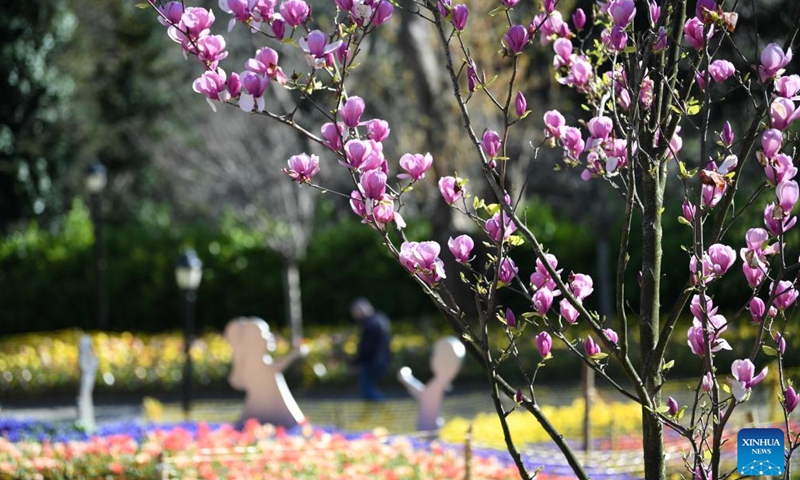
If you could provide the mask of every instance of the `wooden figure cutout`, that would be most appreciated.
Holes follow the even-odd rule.
[[[292,395],[283,375],[283,371],[297,358],[304,357],[308,354],[308,347],[304,345],[294,349],[288,355],[275,362],[270,354],[276,349],[274,336],[270,331],[268,324],[262,319],[254,317],[242,317],[230,321],[226,326],[224,336],[231,346],[233,351],[231,372],[228,378],[229,383],[234,389],[246,391],[241,422],[254,418],[260,422],[283,426],[289,428],[305,421],[304,416]]]
[[[80,386],[79,395],[77,399],[78,416],[78,420],[85,430],[92,431],[95,429],[95,418],[92,394],[95,383],[96,372],[98,367],[98,360],[93,351],[91,339],[88,335],[83,335],[79,342],[79,352]]]
[[[431,431],[440,429],[443,425],[443,419],[440,415],[444,394],[450,387],[451,382],[459,372],[465,352],[465,348],[459,340],[453,337],[446,337],[441,339],[435,344],[430,365],[433,377],[426,385],[413,376],[411,369],[405,365],[398,371],[398,379],[406,388],[410,395],[418,401],[419,413],[417,424],[417,431]]]

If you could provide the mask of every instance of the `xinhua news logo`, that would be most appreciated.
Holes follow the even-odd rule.
[[[739,473],[743,475],[775,476],[783,474],[784,458],[784,439],[785,433],[779,428],[747,428],[738,431],[737,448],[737,464]]]

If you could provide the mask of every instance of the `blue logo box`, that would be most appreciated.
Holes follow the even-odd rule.
[[[737,438],[737,464],[739,473],[743,475],[775,476],[783,474],[784,464],[784,443],[785,433],[779,428],[747,428],[739,430]]]

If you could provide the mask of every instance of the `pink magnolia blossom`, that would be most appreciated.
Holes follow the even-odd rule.
[[[727,146],[731,146],[734,140],[735,136],[734,131],[733,133],[732,127],[729,121],[727,121],[723,127],[721,134],[721,138],[723,145]]]
[[[589,120],[588,127],[593,139],[599,139],[603,140],[607,139],[613,130],[613,122],[609,117],[603,116],[595,117]]]
[[[763,153],[766,158],[769,159],[773,158],[781,149],[783,139],[782,132],[777,129],[773,128],[767,130],[762,134],[761,139]]]
[[[350,206],[354,213],[363,219],[366,219],[367,215],[366,206],[362,194],[357,190],[353,190],[350,195]]]
[[[508,32],[505,34],[504,39],[506,46],[515,54],[519,54],[527,44],[530,38],[527,29],[522,25],[516,24],[509,28]]]
[[[591,336],[588,336],[584,343],[584,351],[587,357],[592,357],[600,353],[601,353],[601,349],[595,342]]]
[[[531,274],[530,279],[531,284],[534,289],[546,288],[559,294],[561,293],[556,290],[556,283],[551,277],[545,266],[541,260],[537,258],[534,272]],[[558,261],[555,255],[549,253],[544,255],[547,262],[560,276],[561,270],[556,270],[558,265]]]
[[[757,297],[753,297],[749,303],[749,308],[752,319],[754,323],[759,324],[763,321],[766,310],[765,304],[761,298]]]
[[[372,210],[372,216],[378,228],[383,229],[383,226],[393,221],[394,221],[399,229],[405,228],[405,221],[394,211],[394,200],[388,195],[384,194],[380,199],[375,200]]]
[[[319,172],[319,158],[315,155],[309,155],[303,152],[302,154],[291,156],[288,161],[288,168],[284,168],[282,171],[292,179],[300,183],[310,183],[312,177]]]
[[[800,75],[792,74],[793,75],[784,76],[776,80],[774,84],[774,89],[777,95],[787,98],[793,98],[800,90]]]
[[[569,126],[562,129],[563,134],[561,138],[563,147],[567,156],[572,159],[577,160],[579,156],[585,149],[585,143],[582,137],[580,130],[574,127]]]
[[[785,280],[780,280],[777,285],[773,282],[770,287],[770,293],[775,294],[774,305],[778,310],[783,311],[793,305],[796,301],[798,297],[798,292],[791,281]]]
[[[386,186],[387,176],[381,170],[370,170],[363,173],[359,179],[359,183],[364,194],[367,199],[376,200],[382,199],[386,191]]]
[[[243,71],[240,75],[242,86],[242,91],[240,95],[239,103],[240,109],[246,112],[251,112],[254,108],[260,112],[266,108],[264,94],[268,85],[268,79],[266,76],[249,71]]]
[[[709,247],[707,255],[704,259],[704,262],[708,261],[709,267],[713,274],[719,277],[723,276],[733,264],[736,259],[736,253],[734,249],[728,246],[720,244],[714,244]]]
[[[486,220],[485,229],[490,238],[496,242],[499,242],[507,238],[518,229],[511,219],[505,212],[501,211],[495,214],[490,218]]]
[[[683,218],[690,222],[693,222],[695,217],[696,211],[696,207],[692,203],[687,200],[689,199],[684,199],[682,207]]]
[[[506,8],[510,9],[514,7],[518,2],[519,4],[519,0],[501,0],[501,2]]]
[[[506,284],[511,283],[513,279],[517,276],[519,270],[514,261],[510,258],[506,257],[501,260],[498,275],[500,281]]]
[[[285,0],[280,7],[280,14],[286,23],[293,27],[297,27],[305,22],[311,12],[311,9],[307,3],[302,0]]]
[[[181,1],[171,1],[157,8],[163,17],[159,16],[158,21],[163,25],[167,27],[179,23],[184,12],[184,7]]]
[[[369,141],[353,139],[348,141],[344,146],[346,162],[343,165],[356,170],[369,170],[375,167],[374,157],[376,156],[373,147],[373,142]]]
[[[774,99],[770,107],[770,113],[771,127],[780,130],[784,130],[796,120],[800,115],[800,109],[796,109],[794,102],[791,99],[780,97]]]
[[[687,21],[684,27],[684,36],[688,44],[693,48],[698,50],[704,48],[704,43],[712,37],[714,33],[714,27],[710,25],[705,41],[703,35],[704,31],[704,25],[702,21],[696,17],[694,17]]]
[[[566,125],[566,121],[563,115],[558,110],[551,110],[544,113],[545,133],[546,137],[560,138],[564,127]]]
[[[759,76],[762,82],[779,75],[782,74],[784,69],[792,59],[792,54],[791,47],[786,53],[777,43],[771,43],[762,50],[760,57]]]
[[[453,15],[452,19],[452,23],[456,31],[463,31],[466,25],[469,13],[468,7],[463,4],[459,4],[454,6],[452,12]]]
[[[656,25],[660,19],[661,11],[661,7],[657,4],[655,0],[648,0],[649,6],[650,21],[652,26]]]
[[[577,273],[579,274],[570,274],[569,287],[575,297],[582,301],[593,292],[593,281],[590,275]]]
[[[225,51],[226,45],[225,39],[220,35],[207,35],[200,38],[196,41],[197,51],[196,52],[198,59],[206,63],[211,70],[216,69],[218,62],[228,57],[228,52]]]
[[[193,81],[193,90],[198,93],[205,95],[207,100],[213,111],[217,111],[213,100],[224,102],[230,98],[226,83],[227,77],[225,71],[220,68],[215,71],[206,71],[198,78]]]
[[[748,284],[752,288],[757,288],[763,281],[765,277],[766,273],[766,266],[762,267],[763,263],[759,261],[755,266],[751,266],[746,262],[744,262],[742,267],[743,273]]]
[[[612,51],[623,51],[627,45],[628,39],[628,34],[623,28],[615,24],[611,29],[607,29],[601,32],[601,38],[604,44]]]
[[[448,242],[448,246],[451,252],[458,262],[463,263],[469,263],[471,259],[470,255],[474,247],[474,241],[469,235],[463,234],[454,239],[451,237]]]
[[[559,310],[561,315],[567,323],[573,324],[576,323],[578,318],[580,314],[578,310],[570,303],[568,299],[565,298],[560,301],[559,306]]]
[[[245,64],[245,68],[252,72],[265,75],[281,84],[285,84],[287,79],[281,68],[278,66],[279,56],[276,51],[268,47],[257,50],[255,57],[247,60]]]
[[[546,315],[550,308],[552,304],[553,300],[553,292],[547,288],[541,288],[535,292],[532,299],[534,307],[538,313],[542,315]]]
[[[765,378],[769,367],[765,367],[757,376],[754,376],[755,371],[755,367],[749,359],[736,359],[732,364],[731,371],[735,380],[731,380],[731,388],[733,396],[738,402],[746,401],[752,388],[759,383]]]
[[[660,27],[656,35],[656,40],[653,44],[653,51],[658,52],[662,51],[666,48],[667,44],[666,27]]]
[[[558,38],[553,44],[553,49],[556,55],[554,59],[554,68],[568,67],[571,65],[571,61],[573,48],[572,42],[566,38]]]
[[[515,97],[515,112],[518,117],[522,117],[528,112],[527,107],[527,102],[525,97],[521,91],[518,91]]]
[[[783,216],[788,216],[796,203],[800,194],[800,190],[797,183],[793,180],[787,180],[779,183],[776,188],[776,196],[778,200],[778,205]]]
[[[711,351],[715,353],[721,350],[731,350],[732,348],[725,339],[721,338],[721,334],[725,332],[727,328],[727,320],[721,315],[710,315],[708,319],[709,334],[709,343],[711,347]],[[687,342],[693,354],[703,358],[706,354],[706,349],[704,341],[702,322],[696,317],[687,332]]]
[[[492,130],[486,130],[483,135],[481,146],[483,150],[488,157],[492,158],[496,157],[499,153],[502,143],[498,133]]]
[[[679,406],[677,402],[673,397],[669,396],[667,402],[667,409],[668,407],[667,413],[669,416],[673,416],[673,417],[677,415],[679,411]]]
[[[578,8],[573,14],[571,18],[574,26],[576,30],[582,30],[586,23],[586,14],[582,8]]]
[[[764,220],[768,230],[776,237],[790,230],[796,223],[798,217],[790,217],[782,212],[780,208],[774,202],[765,207],[764,214]]]
[[[388,21],[393,16],[394,10],[394,6],[387,0],[368,1],[359,0],[353,3],[353,7],[350,10],[351,16],[358,26],[365,27],[370,25],[378,26]],[[450,5],[450,1],[448,0],[446,4]],[[443,16],[447,16],[445,13]]]
[[[699,19],[703,20],[706,15],[706,11],[710,11],[713,12],[717,10],[717,6],[715,0],[698,0],[696,5],[695,16]]]
[[[784,406],[787,413],[793,412],[797,407],[800,400],[798,396],[793,387],[789,386],[784,392]]]
[[[776,345],[775,349],[776,347],[777,352],[781,355],[785,355],[786,345],[786,340],[781,333],[776,333],[774,338]]]
[[[633,21],[636,11],[634,0],[612,0],[608,5],[608,12],[611,16],[616,26],[624,29]]]
[[[709,317],[714,316],[717,312],[717,307],[714,306],[712,297],[705,296],[705,305],[701,305],[701,295],[695,293],[690,302],[690,311],[695,319],[701,319],[705,316]]]
[[[706,372],[701,381],[701,387],[706,393],[710,392],[713,386],[713,380],[710,372]]]
[[[345,129],[344,124],[340,123],[335,124],[331,122],[329,122],[322,125],[321,129],[321,133],[324,145],[335,151],[341,150],[343,146],[343,139],[345,135]]]
[[[431,167],[433,160],[431,154],[427,152],[424,156],[421,154],[417,154],[405,153],[400,159],[399,164],[407,173],[402,173],[398,175],[399,178],[417,181],[425,177],[425,172]]]
[[[535,338],[536,345],[539,352],[542,358],[546,358],[550,354],[553,342],[551,337],[548,332],[543,331],[538,334]]]
[[[400,263],[409,271],[416,274],[425,282],[432,285],[445,278],[444,265],[442,261],[438,256],[440,252],[440,245],[434,241],[427,241],[423,242],[402,242],[399,257]]]
[[[439,189],[447,204],[453,204],[463,196],[463,188],[459,184],[461,179],[451,176],[445,176],[440,179],[438,183]]]
[[[310,67],[321,68],[325,66],[325,57],[329,54],[336,51],[342,44],[341,40],[329,44],[327,35],[319,30],[313,30],[305,37],[300,39],[298,43],[301,49],[306,55]]]
[[[517,322],[516,320],[516,316],[513,311],[509,308],[507,308],[504,315],[506,326],[510,328],[514,328],[515,327]]]
[[[714,60],[709,66],[709,73],[712,79],[717,82],[722,82],[730,77],[735,73],[735,69],[734,65],[730,62],[726,60]]]
[[[362,98],[357,96],[351,96],[342,105],[340,111],[342,118],[342,120],[347,127],[354,128],[358,126],[362,115],[365,109],[365,104]]]
[[[777,185],[791,180],[796,176],[798,169],[794,166],[793,159],[787,155],[780,153],[769,159],[766,160],[764,168],[767,179],[771,185]]]
[[[285,38],[286,28],[286,23],[281,16],[277,13],[270,24],[270,27],[273,33],[277,40],[281,41]]]
[[[607,348],[611,349],[615,348],[618,344],[619,339],[617,334],[612,328],[607,328],[602,330],[605,335],[610,343],[611,344],[605,344]],[[604,339],[604,343],[606,343],[605,341]]]
[[[388,122],[381,119],[373,119],[366,122],[365,125],[368,139],[378,142],[383,142],[389,136],[390,130]]]

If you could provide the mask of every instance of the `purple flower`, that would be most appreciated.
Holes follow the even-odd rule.
[[[575,297],[582,301],[593,292],[593,279],[588,275],[579,273],[570,275],[570,282],[569,287]]]
[[[441,177],[438,183],[439,189],[447,204],[453,204],[462,197],[463,189],[461,185],[459,185],[460,179],[451,176]]]
[[[573,14],[571,18],[574,26],[576,30],[582,30],[585,25],[586,21],[586,14],[582,8],[578,8]]]
[[[512,259],[506,257],[501,260],[498,276],[500,281],[506,284],[508,284],[517,276],[518,272],[518,268],[515,263]]]
[[[357,127],[359,125],[360,119],[365,109],[365,104],[362,98],[355,96],[351,96],[343,104],[340,110],[344,124],[348,127],[353,128]]]
[[[773,158],[780,150],[782,146],[782,142],[783,138],[780,130],[772,128],[767,130],[762,134],[761,141],[764,156],[768,159]]]
[[[452,12],[453,12],[452,23],[456,31],[463,31],[465,27],[468,18],[469,12],[468,7],[463,4],[459,4],[454,6]]]
[[[411,272],[417,274],[422,280],[431,285],[446,277],[445,275],[443,262],[438,256],[440,252],[440,247],[438,243],[433,241],[427,241],[425,242],[403,242],[400,249],[399,258],[402,265]]]
[[[366,168],[371,165],[372,167],[374,154],[372,144],[370,141],[357,140],[355,139],[347,142],[344,147],[347,162],[345,166],[355,169],[369,170],[372,168]]]
[[[337,50],[343,42],[339,41],[329,44],[327,36],[319,30],[314,30],[310,32],[306,38],[301,38],[298,43],[301,49],[308,55],[314,59],[322,59],[327,55]],[[313,66],[316,64],[312,63],[310,64]]]
[[[706,10],[713,12],[717,10],[717,6],[715,0],[698,0],[696,5],[695,16],[699,19],[703,20],[706,15]]]
[[[660,27],[657,33],[656,40],[653,45],[653,51],[659,52],[665,49],[667,45],[666,31],[665,27]]]
[[[552,304],[553,300],[553,293],[550,289],[546,288],[541,288],[537,290],[532,299],[534,307],[538,313],[542,315],[546,315],[550,308]]]
[[[661,7],[657,4],[655,0],[649,0],[649,10],[651,25],[655,26],[658,22],[660,18],[661,12]]]
[[[481,146],[486,155],[491,158],[495,158],[498,154],[502,143],[498,134],[498,133],[492,130],[488,130],[484,132],[483,138],[481,142]]]
[[[336,124],[329,122],[322,125],[321,130],[324,145],[335,151],[341,150],[343,146],[342,139],[344,132],[344,126],[340,123]]]
[[[798,404],[799,399],[797,394],[794,389],[790,385],[784,392],[784,406],[788,414],[789,413],[793,412],[796,408]]]
[[[528,30],[522,25],[517,24],[510,27],[510,28],[504,37],[504,40],[509,49],[515,54],[519,54],[529,41],[529,37]]]
[[[510,328],[514,328],[516,325],[516,317],[514,313],[511,309],[506,309],[505,314],[504,316],[506,325]]]
[[[624,50],[627,45],[628,40],[628,36],[625,30],[621,27],[617,25],[614,25],[608,34],[604,42],[610,49],[616,51],[620,51]]]
[[[584,343],[584,351],[586,355],[591,358],[600,353],[601,351],[600,347],[597,345],[591,336],[588,336]]]
[[[713,80],[717,82],[721,82],[725,80],[731,76],[735,73],[735,69],[734,65],[730,62],[726,60],[714,60],[709,66],[709,73]]]
[[[701,20],[696,17],[694,17],[687,21],[684,27],[684,35],[687,42],[692,48],[698,49],[702,49],[706,40],[710,39],[714,32],[714,26],[709,27],[707,35],[704,40],[703,34],[704,32],[704,25]]]
[[[798,189],[798,183],[792,180],[787,180],[779,183],[776,188],[776,194],[781,211],[784,216],[788,216],[796,203],[800,194],[800,189]]]
[[[560,301],[559,306],[559,310],[561,315],[565,321],[571,324],[575,324],[580,314],[577,309],[570,303],[568,299],[565,298]]]
[[[409,178],[416,182],[424,177],[426,171],[431,167],[433,159],[430,153],[424,154],[426,155],[406,153],[400,159],[399,164],[407,173],[402,173],[397,176],[400,178],[405,179]]]
[[[786,53],[777,43],[771,43],[762,50],[760,57],[761,64],[759,67],[759,75],[762,82],[770,78],[780,75],[785,67],[792,60],[792,54],[791,47]]]
[[[781,153],[776,155],[771,159],[766,161],[764,169],[766,177],[772,185],[776,185],[794,178],[797,173],[797,167],[794,166],[792,158],[787,155]]]
[[[366,125],[367,137],[368,139],[373,140],[377,142],[381,142],[387,138],[390,132],[389,125],[387,121],[379,119],[374,119],[366,122],[365,127]]]
[[[776,347],[777,352],[781,355],[784,355],[786,350],[786,339],[780,333],[776,333],[775,337]]]
[[[551,110],[544,113],[545,133],[546,137],[559,138],[561,137],[563,128],[565,127],[566,121],[562,114],[556,110]]]
[[[610,328],[605,328],[607,329],[603,329],[603,332],[609,340],[610,344],[606,344],[606,348],[612,349],[618,345],[618,334],[614,330]]]
[[[710,392],[713,386],[713,380],[710,372],[706,372],[706,373],[703,377],[701,383],[701,388],[706,392]]]
[[[501,3],[507,8],[512,8],[520,1],[518,0],[501,0]]]
[[[360,178],[359,182],[366,198],[373,200],[379,200],[385,195],[387,176],[381,170],[370,170],[363,173]]]
[[[732,393],[738,402],[746,401],[752,388],[763,380],[768,372],[767,366],[756,376],[754,376],[755,371],[755,367],[752,362],[748,359],[741,360],[737,359],[732,364],[731,372],[735,380],[731,380]]]
[[[280,5],[280,13],[286,23],[293,27],[297,27],[305,22],[310,13],[310,7],[302,0],[287,0]]]
[[[286,22],[281,18],[276,15],[276,16],[270,24],[270,27],[276,39],[280,41],[284,39],[285,35],[286,26]]]
[[[696,211],[696,207],[692,203],[687,200],[689,199],[684,199],[682,206],[682,211],[684,219],[690,222],[694,221]]]
[[[798,297],[798,292],[791,281],[786,280],[778,281],[777,288],[777,292],[775,296],[774,303],[775,307],[782,311],[794,304]],[[776,291],[776,284],[773,282],[770,289],[771,294]]]
[[[470,236],[465,234],[462,234],[454,239],[451,237],[448,242],[448,246],[451,252],[458,262],[463,263],[468,263],[471,259],[470,255],[474,246],[474,242]]]
[[[549,333],[543,331],[535,337],[537,348],[542,358],[546,358],[550,354],[552,346],[552,339]]]
[[[291,156],[288,161],[288,168],[284,168],[282,171],[292,179],[300,183],[310,183],[312,177],[319,172],[319,158],[315,155],[309,155],[303,152],[302,154]]]
[[[527,102],[525,97],[521,91],[518,91],[515,100],[515,112],[518,117],[523,117],[527,112]]]
[[[784,130],[800,116],[800,109],[796,109],[794,102],[790,99],[779,97],[772,102],[770,109],[771,128],[780,130]]]
[[[758,297],[753,297],[749,303],[749,307],[750,313],[754,323],[758,324],[762,322],[766,309],[765,303]]]
[[[193,81],[193,90],[198,93],[205,95],[212,109],[216,112],[216,107],[212,100],[226,101],[228,94],[226,83],[227,76],[222,68],[217,71],[206,71],[198,78]]]
[[[733,143],[735,136],[729,121],[727,121],[723,127],[721,134],[721,140],[725,146],[729,146]]]
[[[496,242],[498,242],[509,237],[517,228],[516,226],[508,215],[501,211],[496,213],[485,222],[485,229],[490,238]]]
[[[616,26],[624,29],[632,22],[636,12],[635,4],[633,0],[612,0],[608,5],[608,12],[611,16]]]
[[[708,265],[711,271],[717,276],[723,276],[733,264],[736,259],[736,253],[734,249],[728,246],[720,244],[714,244],[709,247],[707,255]]]
[[[679,408],[677,401],[672,397],[670,396],[668,399],[667,403],[668,409],[667,414],[674,417],[678,414]]]
[[[800,89],[800,76],[796,74],[784,76],[775,81],[774,86],[775,91],[780,97],[790,98],[794,97]]]

